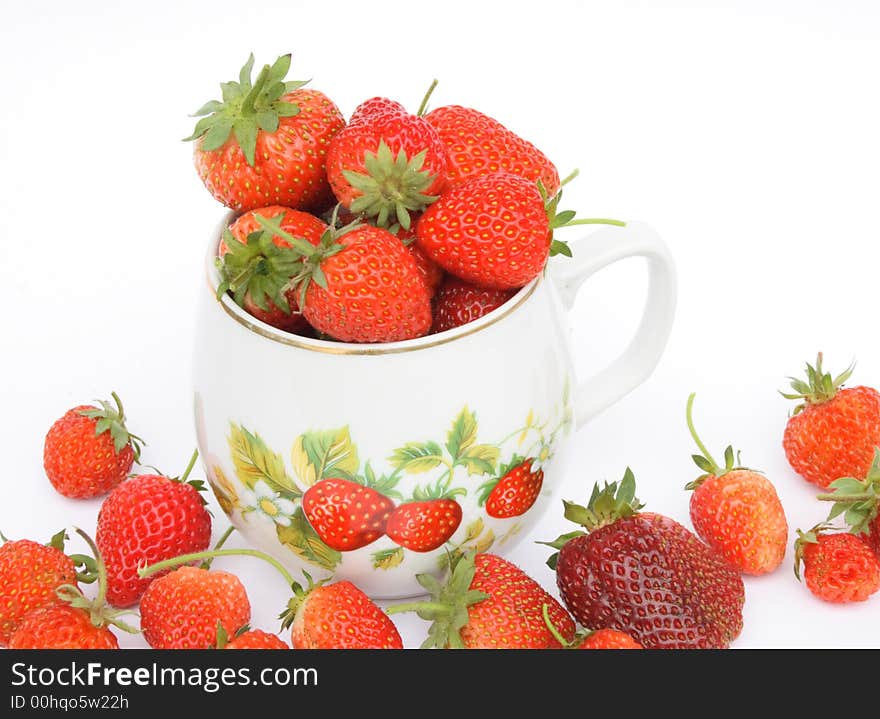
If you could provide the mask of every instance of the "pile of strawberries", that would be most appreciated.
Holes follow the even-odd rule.
[[[111,400],[73,408],[51,426],[44,444],[44,469],[54,489],[70,499],[104,496],[93,535],[75,530],[90,552],[66,554],[64,530],[45,544],[23,538],[0,545],[0,645],[12,648],[119,648],[115,630],[139,633],[154,648],[403,648],[391,615],[411,611],[431,622],[424,648],[725,648],[741,633],[745,588],[742,576],[772,573],[782,564],[788,541],[788,521],[774,486],[761,472],[743,466],[731,445],[717,462],[694,429],[692,394],[685,413],[701,475],[689,483],[692,532],[671,518],[644,511],[629,468],[620,482],[595,486],[586,505],[564,502],[565,516],[581,527],[549,542],[561,603],[511,562],[495,555],[447,545],[463,517],[453,493],[428,493],[400,506],[372,489],[334,479],[318,482],[302,496],[306,520],[331,549],[351,550],[385,536],[414,551],[448,550],[446,577],[418,576],[429,599],[381,609],[350,581],[296,579],[276,559],[256,550],[223,548],[231,528],[210,548],[213,520],[202,497],[203,482],[189,479],[197,454],[178,479],[155,472],[130,475],[144,442],[128,430],[123,405],[115,393]],[[498,307],[541,273],[550,255],[571,253],[552,233],[558,227],[611,220],[582,220],[558,208],[563,179],[539,149],[477,110],[452,105],[425,113],[431,89],[414,116],[394,101],[376,97],[359,105],[347,124],[328,96],[285,79],[291,58],[283,56],[252,79],[253,57],[244,65],[237,82],[223,83],[223,99],[202,106],[194,135],[196,168],[212,195],[239,214],[223,233],[217,256],[220,295],[227,293],[255,318],[288,332],[348,342],[391,342],[455,328]],[[785,396],[800,401],[783,433],[785,454],[794,470],[824,490],[817,499],[832,504],[827,519],[797,535],[794,570],[816,597],[835,603],[865,600],[880,588],[880,393],[869,387],[843,388],[853,368],[836,377],[823,372],[821,355]],[[250,628],[251,606],[246,588],[237,576],[211,566],[225,556],[251,556],[273,565],[291,591],[280,622],[290,633],[290,645],[275,633]],[[519,458],[484,485],[481,499],[489,516],[504,517],[524,513],[540,492],[543,473],[531,473]],[[334,514],[359,512],[358,506],[373,506],[358,535],[340,530]],[[139,604],[140,630],[123,619]],[[92,599],[81,589],[97,582]]]
[[[70,499],[106,496],[98,513],[95,540],[77,528],[90,553],[66,555],[64,530],[44,544],[29,539],[7,540],[0,548],[0,645],[12,648],[119,648],[115,630],[141,633],[154,648],[402,648],[402,640],[389,615],[410,611],[431,622],[424,648],[725,648],[740,634],[745,593],[742,576],[773,573],[784,560],[789,526],[773,484],[760,472],[740,466],[739,454],[727,446],[722,465],[714,459],[693,427],[693,394],[687,402],[687,426],[701,453],[692,456],[702,474],[691,482],[690,516],[696,535],[671,518],[642,510],[629,468],[621,481],[594,487],[586,506],[564,501],[566,517],[581,527],[546,544],[555,549],[547,564],[555,570],[561,602],[509,561],[495,555],[451,547],[445,580],[426,574],[417,578],[431,598],[381,609],[350,581],[297,580],[275,558],[253,549],[223,549],[230,527],[211,550],[212,518],[201,495],[204,483],[189,479],[197,454],[179,479],[156,473],[129,475],[143,442],[128,431],[121,400],[113,393],[113,401],[75,407],[54,423],[45,437],[45,472],[57,491]],[[815,366],[807,365],[807,381],[793,380],[789,397],[801,401],[786,426],[783,444],[791,467],[824,490],[817,499],[832,503],[828,518],[807,532],[797,531],[795,570],[816,597],[836,603],[864,600],[880,589],[880,393],[869,387],[842,388],[852,368],[835,378],[823,371],[821,354]],[[274,566],[291,591],[281,615],[282,627],[291,629],[289,644],[274,633],[250,628],[251,605],[246,588],[236,575],[211,568],[215,558],[240,555],[256,557]],[[395,509],[389,501],[382,531],[422,549],[418,516],[391,522]],[[140,603],[140,630],[123,619]],[[81,585],[97,582],[94,598],[85,597]],[[320,526],[321,510],[308,517]],[[849,531],[832,523],[842,516]]]
[[[542,272],[550,254],[572,254],[566,244],[553,238],[555,228],[590,223],[623,224],[612,220],[575,219],[574,211],[558,211],[562,188],[576,173],[561,181],[555,165],[536,147],[478,110],[452,105],[425,112],[435,81],[414,115],[393,99],[375,97],[360,104],[347,122],[327,95],[286,79],[291,57],[285,54],[252,81],[253,55],[242,69],[238,81],[222,84],[223,100],[207,102],[195,115],[202,116],[189,139],[195,141],[195,163],[199,176],[217,200],[240,214],[224,233],[218,252],[219,297],[228,292],[253,317],[287,332],[349,342],[387,342],[410,339],[460,326],[496,309]]]

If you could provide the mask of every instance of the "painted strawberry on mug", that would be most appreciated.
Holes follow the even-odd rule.
[[[387,523],[394,508],[394,501],[373,488],[348,479],[328,478],[317,482],[307,489],[302,498],[302,506],[306,517],[312,527],[325,544],[338,551],[352,551],[371,544],[385,533]]]
[[[466,494],[466,490],[459,488],[448,490],[437,488],[424,489],[417,487],[413,494],[412,501],[399,505],[388,518],[385,533],[398,545],[416,552],[427,552],[438,548],[449,540],[461,524],[462,518],[462,509],[454,497]]]
[[[522,515],[533,506],[539,495],[543,483],[544,473],[540,468],[533,469],[534,459],[515,455],[507,465],[500,470],[499,476],[483,484],[479,490],[479,504],[484,505],[489,516],[497,518],[508,518]]]

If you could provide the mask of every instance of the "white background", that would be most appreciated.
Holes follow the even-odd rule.
[[[880,386],[880,344],[877,339],[880,154],[878,10],[871,2],[740,2],[440,3],[431,11],[412,3],[254,3],[213,2],[169,4],[8,2],[0,13],[0,62],[5,80],[0,102],[0,286],[2,293],[0,529],[9,537],[46,538],[64,524],[93,529],[100,501],[69,501],[53,492],[42,470],[42,442],[49,425],[69,407],[118,390],[125,402],[132,429],[149,441],[143,460],[173,474],[181,471],[194,445],[189,368],[204,245],[222,210],[204,190],[192,168],[188,113],[219,94],[218,82],[233,79],[251,49],[260,64],[292,50],[293,72],[332,96],[347,116],[362,99],[382,93],[415,108],[432,77],[441,79],[431,105],[457,103],[478,107],[540,145],[565,173],[576,165],[583,173],[565,198],[583,214],[638,219],[653,224],[673,249],[680,273],[680,306],[669,347],[653,378],[579,432],[560,496],[584,500],[593,481],[616,478],[631,464],[648,507],[688,523],[685,483],[695,476],[683,414],[687,392],[697,391],[696,421],[713,450],[734,442],[748,465],[763,468],[778,488],[792,527],[809,527],[824,516],[811,487],[788,469],[780,444],[789,405],[775,391],[821,348],[834,369],[858,359],[855,381]],[[880,595],[860,605],[832,606],[818,601],[793,579],[789,556],[773,576],[747,580],[745,627],[736,647],[880,646]],[[585,375],[604,365],[624,346],[635,325],[644,296],[644,267],[636,260],[609,269],[584,289],[575,309],[576,349]],[[241,574],[254,604],[254,626],[272,630],[287,593],[271,569],[246,562],[217,562]],[[543,564],[547,550],[531,541],[555,536],[566,524],[554,516],[518,546],[512,557],[550,589],[555,579]],[[408,646],[418,646],[426,629],[419,619],[402,616],[398,622]],[[144,646],[136,636],[122,644]]]

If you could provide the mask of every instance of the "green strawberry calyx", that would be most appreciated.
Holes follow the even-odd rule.
[[[563,534],[550,542],[537,542],[550,547],[559,550],[569,541],[611,524],[620,519],[635,515],[645,506],[635,496],[636,482],[632,471],[628,466],[620,482],[605,483],[601,490],[597,482],[594,486],[587,507],[563,500],[565,518],[583,527],[587,531],[577,530]],[[558,557],[558,550],[548,558],[547,565],[555,570]]]
[[[460,631],[468,624],[469,618],[468,608],[491,597],[482,591],[470,589],[475,573],[475,552],[469,552],[450,562],[451,570],[443,583],[431,574],[420,574],[415,578],[430,596],[430,600],[405,603],[391,606],[386,609],[387,614],[414,612],[421,618],[432,622],[427,638],[421,645],[421,649],[460,649],[465,648]]]
[[[115,453],[119,454],[126,446],[130,445],[134,454],[135,461],[139,463],[141,447],[145,444],[144,440],[130,432],[126,426],[124,409],[118,394],[112,391],[111,396],[116,406],[105,400],[95,400],[101,406],[77,411],[82,416],[96,420],[95,429],[95,437],[108,431],[113,440]]]
[[[688,429],[692,438],[702,454],[693,454],[692,458],[697,467],[703,471],[702,475],[685,485],[685,490],[693,490],[700,486],[705,480],[711,477],[721,477],[730,472],[737,470],[757,471],[741,465],[740,452],[733,449],[732,445],[728,445],[724,452],[724,466],[719,466],[700,438],[695,428],[693,420],[693,405],[696,393],[691,393],[688,398],[686,410],[686,417]]]
[[[287,606],[278,617],[282,622],[282,629],[288,629],[294,622],[298,613],[306,603],[309,597],[315,589],[324,585],[327,581],[326,579],[315,582],[309,573],[302,571],[306,581],[305,586],[298,582],[294,581],[290,583],[292,595],[288,601]]]
[[[291,64],[291,54],[282,55],[271,65],[264,65],[255,81],[251,81],[254,59],[252,53],[239,73],[239,80],[221,84],[222,101],[212,100],[203,105],[193,116],[200,117],[192,134],[183,141],[193,141],[201,138],[200,151],[213,151],[223,146],[232,134],[242,151],[248,164],[254,166],[258,131],[274,134],[278,130],[280,119],[297,115],[300,111],[299,105],[288,100],[287,95],[305,85],[308,81],[284,81]]]
[[[305,308],[307,291],[312,281],[326,291],[328,286],[326,277],[322,269],[322,262],[347,248],[339,241],[342,236],[364,226],[358,217],[343,227],[337,227],[339,204],[334,209],[331,219],[318,244],[314,245],[304,239],[295,237],[283,229],[278,218],[265,218],[259,215],[255,216],[258,222],[264,229],[280,237],[290,244],[295,256],[299,257],[297,269],[289,279],[285,289],[296,288],[300,311]]]
[[[214,648],[220,650],[226,648],[230,641],[238,638],[251,630],[250,625],[246,623],[236,630],[231,638],[229,636],[221,621],[218,620],[216,631],[216,640]]]
[[[439,481],[431,485],[424,486],[418,485],[413,489],[411,502],[424,502],[445,499],[454,499],[459,496],[467,496],[467,489],[460,487],[448,488],[446,481]]]
[[[92,600],[86,598],[77,586],[70,584],[61,585],[56,589],[56,593],[61,600],[73,607],[84,611],[89,614],[90,620],[94,627],[102,628],[111,625],[131,634],[141,633],[139,629],[133,627],[122,620],[123,616],[136,614],[132,611],[111,609],[106,601],[107,585],[107,572],[103,559],[95,543],[89,535],[79,528],[74,529],[87,544],[94,555],[88,558],[95,569],[95,573],[98,584],[97,596]],[[75,555],[71,557],[75,562],[77,557],[86,555]]]
[[[440,197],[425,193],[437,177],[423,168],[427,153],[427,148],[409,158],[403,147],[395,155],[384,139],[380,139],[376,152],[365,151],[364,158],[365,173],[343,170],[342,175],[354,189],[362,193],[352,201],[350,208],[351,212],[372,218],[376,225],[385,228],[395,223],[408,230],[412,225],[410,213],[421,212]]]
[[[553,235],[555,230],[560,228],[580,225],[603,224],[623,227],[627,224],[622,221],[605,218],[576,218],[576,210],[558,210],[564,186],[570,182],[578,176],[580,170],[576,169],[561,181],[559,190],[551,198],[541,179],[537,180],[537,186],[542,199],[550,226],[550,256],[561,255],[572,258],[572,250],[566,242],[555,239]]]
[[[841,515],[852,534],[870,534],[872,523],[880,512],[880,447],[875,447],[874,458],[865,478],[842,477],[832,482],[829,486],[832,492],[818,495],[816,499],[833,503],[827,519],[830,521]]]
[[[794,544],[795,553],[794,558],[794,571],[796,578],[800,581],[801,577],[800,572],[800,567],[804,559],[804,552],[806,544],[817,544],[819,536],[827,532],[832,526],[827,522],[823,522],[816,525],[809,530],[805,532],[799,529],[796,530],[797,538]]]
[[[787,399],[796,400],[803,400],[792,410],[792,415],[797,415],[808,406],[821,404],[834,398],[839,390],[850,378],[855,367],[854,362],[843,372],[835,377],[823,371],[823,354],[819,351],[815,366],[806,363],[806,380],[789,376],[790,386],[793,391],[789,393],[780,391],[781,395]]]
[[[222,234],[228,252],[216,259],[215,264],[221,280],[217,289],[217,299],[229,292],[238,306],[243,307],[247,297],[263,311],[270,311],[270,302],[289,316],[292,312],[286,293],[291,278],[302,270],[301,252],[295,248],[276,245],[272,232],[264,229],[249,233],[244,242],[238,242],[227,227]],[[280,226],[284,212],[273,218]]]
[[[435,182],[436,176],[423,168],[427,153],[427,148],[410,157],[402,147],[395,155],[385,140],[381,136],[376,151],[366,150],[364,154],[364,173],[343,169],[342,174],[346,181],[361,194],[352,201],[349,211],[371,218],[376,225],[390,230],[396,226],[409,231],[412,224],[411,213],[421,212],[438,199],[439,195],[430,195],[425,192]],[[425,114],[429,100],[439,81],[434,79],[421,101],[416,116],[420,118]]]

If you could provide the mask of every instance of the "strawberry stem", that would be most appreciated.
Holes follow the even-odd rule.
[[[193,453],[185,470],[183,474],[179,480],[182,483],[186,483],[188,477],[193,469],[199,454],[198,448]]]
[[[272,565],[282,576],[290,587],[296,582],[284,566],[274,558],[258,550],[250,549],[217,549],[200,552],[185,554],[144,567],[138,568],[138,576],[143,577],[150,576],[158,572],[174,568],[197,561],[224,556],[251,556],[259,558]]]
[[[687,425],[692,438],[704,456],[711,464],[713,468],[713,474],[717,474],[720,470],[719,466],[708,450],[696,431],[693,423],[692,410],[695,397],[695,393],[691,393],[688,398],[686,412]]]
[[[580,219],[571,220],[565,223],[566,227],[577,225],[603,224],[623,227],[627,226],[625,222],[617,220],[605,218],[582,218]]]
[[[424,601],[420,602],[414,602],[394,605],[385,609],[387,614],[393,614],[405,612],[424,610],[441,614],[449,614],[453,611],[451,606],[442,602],[435,602]]]
[[[563,648],[568,648],[570,644],[561,634],[558,629],[552,621],[549,615],[549,605],[545,602],[542,607],[542,613],[546,627]]]
[[[235,530],[235,527],[230,525],[221,536],[213,548],[214,551],[221,549],[227,540]],[[213,557],[203,561],[199,566],[203,569],[209,570],[213,561]]]
[[[425,113],[429,99],[438,84],[438,80],[434,79],[431,84],[423,98],[419,107],[416,114],[418,117],[422,117]]]
[[[822,501],[841,502],[849,504],[864,501],[871,501],[877,499],[877,495],[870,493],[864,493],[862,494],[848,494],[844,495],[830,494],[821,494],[816,496],[817,500]]]

